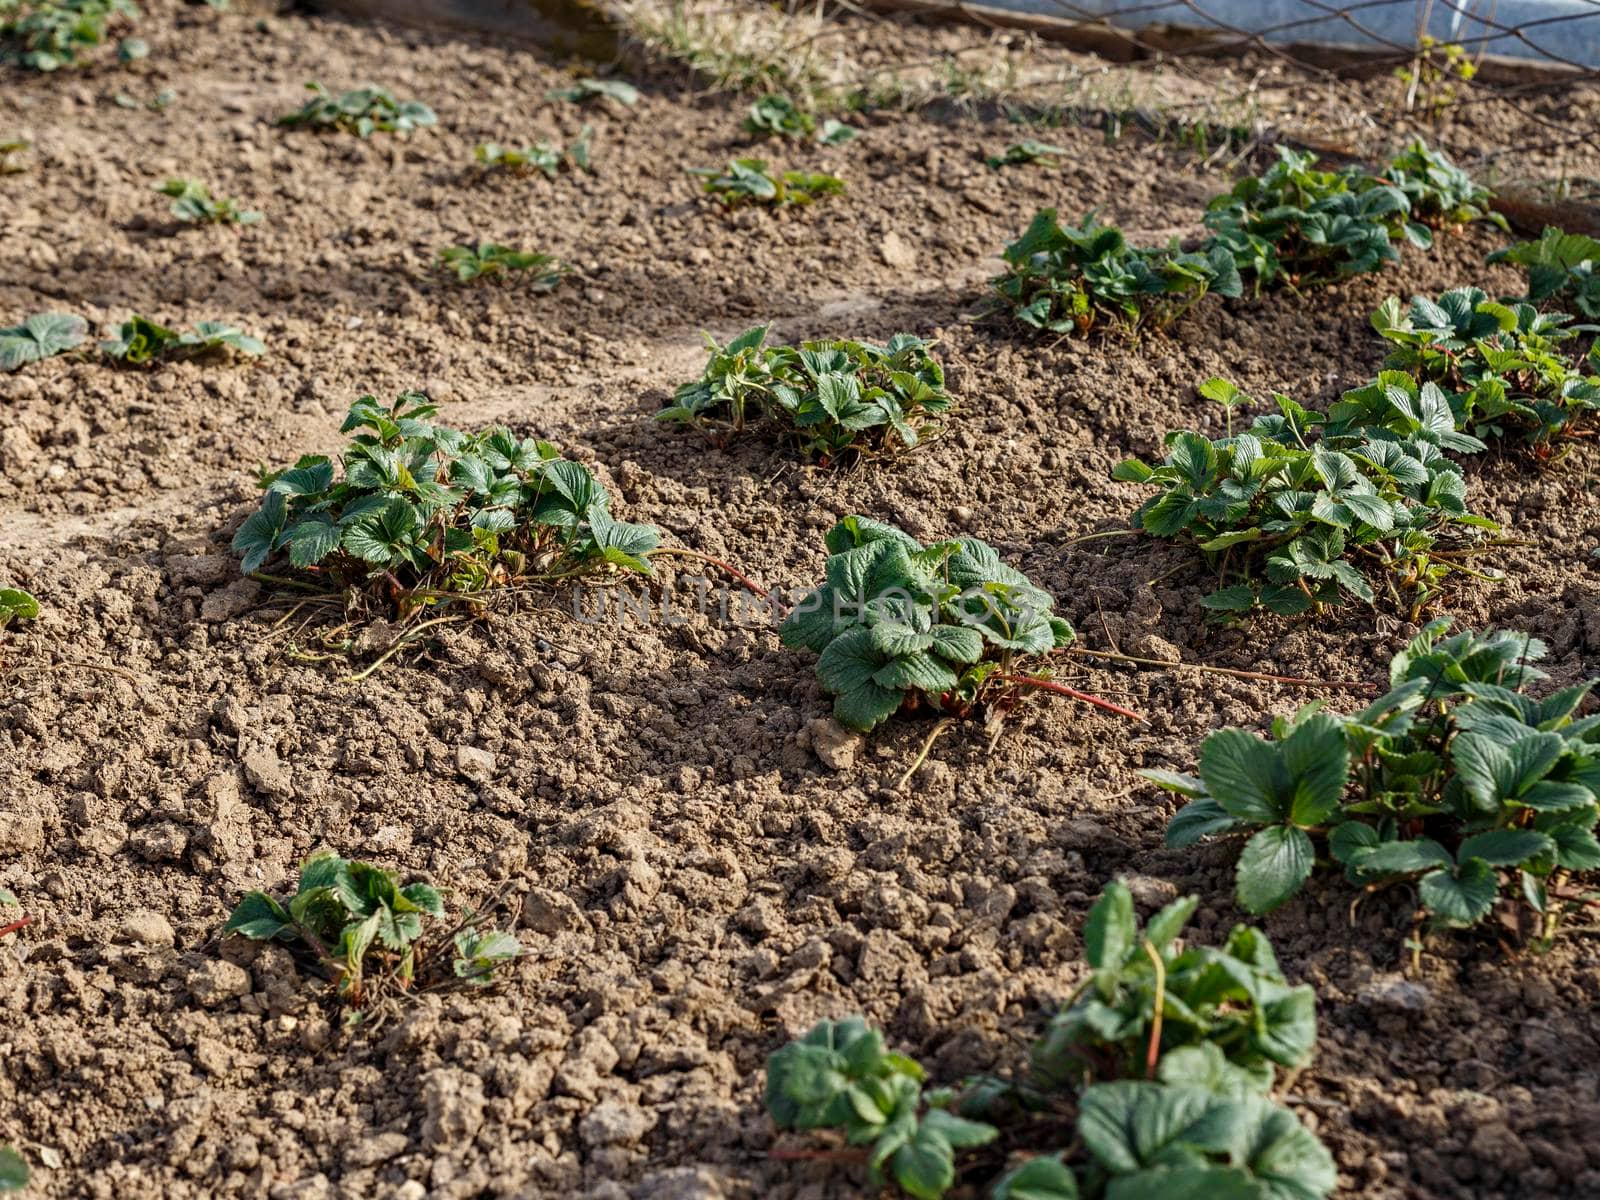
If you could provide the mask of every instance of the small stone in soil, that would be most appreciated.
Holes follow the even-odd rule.
[[[206,962],[191,970],[185,980],[188,990],[197,1003],[207,1008],[216,1007],[232,999],[247,995],[251,990],[251,977],[248,971],[233,963],[219,959]]]
[[[831,770],[840,771],[853,767],[865,741],[860,735],[847,729],[834,718],[816,718],[807,727],[812,748],[820,761]]]

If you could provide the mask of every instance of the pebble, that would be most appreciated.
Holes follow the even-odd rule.
[[[522,921],[525,926],[539,933],[553,934],[581,929],[585,923],[585,918],[574,901],[563,893],[538,887],[532,889],[524,899],[522,906]]]
[[[246,969],[228,961],[218,959],[206,962],[191,970],[185,980],[188,991],[197,1003],[208,1008],[220,1006],[228,1001],[248,994],[251,990],[251,976]]]
[[[458,746],[456,750],[456,766],[459,774],[470,782],[485,783],[491,780],[496,772],[497,760],[493,753],[479,748],[468,746]]]
[[[627,1145],[634,1145],[656,1124],[656,1117],[639,1106],[606,1099],[597,1104],[580,1122],[579,1135],[587,1147]]]
[[[289,769],[271,747],[262,747],[245,753],[241,760],[245,775],[250,784],[269,797],[280,799],[293,798],[294,786]]]
[[[169,921],[162,915],[146,910],[139,910],[128,915],[119,927],[118,940],[154,947],[172,947],[175,941],[175,932]]]
[[[812,749],[823,765],[834,771],[846,770],[854,766],[864,745],[864,739],[858,734],[847,729],[834,718],[818,718],[811,721],[807,727]]]
[[[1425,985],[1394,974],[1376,976],[1359,991],[1357,998],[1359,1002],[1370,1007],[1395,1011],[1415,1012],[1425,1010],[1432,1002],[1431,990]]]

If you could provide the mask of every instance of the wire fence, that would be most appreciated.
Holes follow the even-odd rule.
[[[1264,104],[1263,111],[1281,134],[1359,155],[1399,132],[1424,132],[1463,162],[1510,178],[1559,180],[1558,199],[1600,200],[1600,0],[1153,0],[869,0],[873,7],[1031,31],[1042,38],[1125,63],[1146,63],[1189,75],[1198,86],[1230,86],[1215,73],[1218,62],[1244,68],[1252,96],[1299,93],[1296,103]],[[1307,89],[1315,86],[1316,100],[1306,103]]]

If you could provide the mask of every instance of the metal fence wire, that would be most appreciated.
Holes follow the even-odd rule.
[[[1124,63],[1147,62],[1180,72],[1193,65],[1195,83],[1216,82],[1216,61],[1280,67],[1254,71],[1248,85],[1260,93],[1317,87],[1336,97],[1307,127],[1362,154],[1379,135],[1404,129],[1427,132],[1461,161],[1521,179],[1559,177],[1568,193],[1575,185],[1587,200],[1600,196],[1600,0],[1147,0],[869,0],[869,6],[1031,31],[1048,40]]]

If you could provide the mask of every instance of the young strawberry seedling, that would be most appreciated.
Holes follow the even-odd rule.
[[[1137,719],[1137,714],[1051,681],[1046,673],[1030,673],[1030,663],[1072,642],[1072,626],[1053,613],[1054,599],[1004,562],[990,546],[971,537],[924,546],[896,527],[859,516],[848,516],[827,533],[826,583],[802,598],[779,629],[783,645],[818,653],[817,676],[834,698],[834,715],[848,727],[866,732],[897,712],[924,709],[959,718],[984,708],[993,719],[1016,705],[1024,688],[1046,689]]]
[[[1213,235],[1212,243],[1232,255],[1241,273],[1253,274],[1256,293],[1281,281],[1295,287],[1329,283],[1349,275],[1374,271],[1400,259],[1393,241],[1403,238],[1424,249],[1432,245],[1432,234],[1426,226],[1410,219],[1410,199],[1402,189],[1351,169],[1334,172],[1314,169],[1315,155],[1278,147],[1279,161],[1260,177],[1245,178],[1209,205],[1203,221]]]
[[[31,146],[30,142],[20,139],[0,140],[0,175],[18,174],[27,170],[27,166],[22,160],[22,156]]]
[[[39,72],[50,72],[64,67],[81,65],[87,51],[105,42],[109,24],[138,19],[139,9],[129,0],[7,0],[0,4],[0,63],[9,61]]]
[[[1392,184],[1407,196],[1412,218],[1435,229],[1464,225],[1479,220],[1486,220],[1503,230],[1509,229],[1505,218],[1492,208],[1493,194],[1489,189],[1479,184],[1443,152],[1430,149],[1421,139],[1413,139],[1404,151],[1392,159],[1380,183]]]
[[[475,151],[476,161],[487,171],[527,176],[537,170],[554,179],[562,170],[571,169],[587,172],[592,170],[590,154],[591,126],[584,125],[578,137],[563,150],[543,141],[517,150],[492,143],[480,144]]]
[[[672,405],[657,414],[659,418],[739,433],[753,420],[769,422],[800,443],[804,453],[826,462],[916,445],[939,426],[931,419],[950,411],[954,402],[944,388],[944,372],[924,341],[909,333],[896,334],[885,347],[847,340],[807,342],[798,347],[765,345],[770,325],[750,328],[723,348],[707,337],[711,357],[701,378],[676,389]]]
[[[1197,1084],[1230,1095],[1265,1095],[1273,1089],[1277,1069],[1297,1070],[1309,1062],[1316,1040],[1315,996],[1309,985],[1289,986],[1283,977],[1269,941],[1259,929],[1236,925],[1223,947],[1174,947],[1200,900],[1194,895],[1168,903],[1141,931],[1127,886],[1114,881],[1090,911],[1084,930],[1085,954],[1093,973],[1054,1017],[1031,1053],[1031,1082],[1048,1089],[1082,1088],[1107,1079],[1150,1077],[1172,1085]]]
[[[99,343],[102,352],[121,365],[142,366],[160,362],[203,357],[233,352],[251,357],[264,354],[264,343],[226,323],[214,321],[197,321],[192,331],[182,332],[160,325],[141,315],[134,315],[120,326],[116,337]]]
[[[568,270],[550,255],[523,251],[492,243],[480,243],[476,248],[460,245],[446,247],[439,252],[439,266],[463,283],[485,278],[500,279],[515,273],[525,280],[529,288],[536,291],[548,291],[557,286]]]
[[[262,213],[240,209],[233,199],[214,199],[205,185],[193,179],[172,178],[167,180],[155,190],[172,198],[171,212],[178,220],[187,224],[225,224],[251,225],[261,221]]]
[[[0,1192],[20,1191],[28,1185],[30,1174],[26,1161],[10,1145],[0,1144]],[[15,895],[8,889],[0,888],[0,936],[12,933],[32,923],[32,918],[16,913],[20,906]]]
[[[278,118],[277,124],[286,127],[304,127],[316,129],[337,129],[365,139],[375,132],[406,133],[436,124],[436,115],[427,105],[415,100],[399,101],[387,88],[368,86],[334,96],[321,82],[311,81],[305,87],[315,95],[300,109]]]
[[[798,106],[789,97],[779,94],[766,94],[751,104],[743,126],[745,132],[753,137],[778,137],[791,140],[802,140],[814,136],[817,143],[825,145],[839,145],[857,136],[857,129],[833,119],[825,120],[819,128],[813,115]]]
[[[32,620],[37,618],[41,610],[38,600],[23,589],[0,587],[0,630],[4,630],[13,620]]]
[[[1564,314],[1541,313],[1528,303],[1506,304],[1492,301],[1478,288],[1457,288],[1434,299],[1416,296],[1407,310],[1396,297],[1387,301],[1371,316],[1374,329],[1395,346],[1377,383],[1349,393],[1330,412],[1331,421],[1369,421],[1368,414],[1403,394],[1436,386],[1445,389],[1455,429],[1470,430],[1475,439],[1519,434],[1542,453],[1580,417],[1600,407],[1600,350],[1590,346],[1590,374],[1562,347],[1581,332]],[[1448,449],[1477,448],[1450,444],[1448,433],[1440,433],[1440,445]]]
[[[1006,166],[1040,163],[1052,167],[1060,165],[1058,161],[1070,152],[1064,148],[1030,139],[1025,139],[1021,142],[1010,145],[1002,154],[989,156],[984,161],[991,170],[998,170]]]
[[[1093,907],[1082,931],[1091,972],[1033,1050],[1030,1073],[1015,1082],[982,1076],[952,1088],[926,1089],[920,1064],[885,1049],[882,1036],[859,1018],[823,1022],[770,1057],[765,1097],[769,1114],[780,1130],[829,1131],[855,1149],[776,1151],[772,1157],[863,1162],[875,1187],[888,1180],[917,1200],[938,1200],[957,1184],[956,1151],[997,1140],[1032,1155],[985,1191],[970,1171],[960,1194],[1000,1200],[1132,1200],[1136,1197],[1287,1197],[1322,1200],[1338,1183],[1335,1165],[1325,1146],[1288,1111],[1268,1099],[1279,1066],[1296,1071],[1308,1062],[1316,1040],[1315,999],[1309,987],[1286,984],[1269,941],[1259,930],[1239,925],[1222,948],[1174,946],[1199,897],[1175,900],[1140,929],[1127,886],[1113,882]],[[1060,1115],[1076,1106],[1076,1131],[1063,1130]],[[1038,1142],[1070,1148],[1052,1153]]]
[[[38,313],[30,316],[17,326],[0,329],[0,370],[15,371],[24,365],[71,351],[82,344],[87,334],[87,323],[77,316],[58,313]]]
[[[1352,883],[1369,889],[1393,883],[1413,884],[1421,912],[1440,926],[1474,926],[1496,910],[1527,906],[1539,920],[1538,937],[1550,939],[1564,910],[1582,908],[1568,874],[1600,868],[1600,748],[1592,739],[1600,717],[1576,717],[1593,681],[1535,699],[1526,690],[1546,676],[1532,665],[1547,653],[1543,643],[1524,633],[1447,634],[1448,620],[1429,624],[1390,664],[1390,693],[1351,717],[1331,714],[1315,703],[1273,723],[1271,741],[1237,728],[1215,732],[1202,745],[1198,777],[1151,770],[1143,775],[1190,800],[1168,826],[1167,844],[1184,848],[1208,836],[1250,831],[1237,865],[1239,903],[1252,913],[1268,912],[1296,894],[1315,867],[1318,838]]]
[[[728,208],[746,204],[759,204],[775,207],[809,204],[822,197],[839,194],[844,190],[844,182],[836,176],[793,171],[778,173],[763,160],[754,158],[740,158],[731,161],[723,171],[712,168],[688,168],[690,174],[704,178],[702,191]]]
[[[753,102],[744,121],[744,132],[757,137],[778,137],[797,140],[806,138],[815,132],[816,125],[814,117],[794,103],[789,97],[779,94],[767,94]]]
[[[1113,478],[1156,486],[1159,492],[1136,511],[1134,522],[1155,537],[1187,539],[1218,569],[1225,586],[1201,602],[1218,613],[1240,614],[1258,607],[1285,616],[1354,598],[1372,605],[1377,597],[1368,575],[1376,575],[1393,604],[1413,617],[1436,598],[1443,579],[1456,572],[1478,575],[1459,560],[1494,522],[1468,513],[1461,469],[1440,451],[1439,426],[1454,443],[1481,449],[1481,444],[1457,435],[1447,401],[1431,383],[1398,408],[1391,428],[1331,428],[1313,445],[1311,431],[1328,420],[1284,396],[1275,397],[1280,413],[1259,417],[1246,432],[1212,441],[1190,431],[1168,434],[1166,461],[1154,467],[1130,458],[1117,466]],[[1243,396],[1224,380],[1211,380],[1202,391]]]
[[[822,1020],[801,1040],[790,1043],[768,1058],[765,1098],[768,1111],[777,1128],[797,1130],[839,1129],[848,1145],[867,1147],[865,1157],[875,1189],[887,1177],[918,1200],[937,1200],[955,1181],[955,1151],[992,1142],[999,1134],[995,1126],[966,1119],[949,1111],[956,1096],[947,1089],[924,1093],[925,1070],[911,1058],[886,1051],[882,1035],[856,1016],[837,1022]]]
[[[20,1191],[28,1185],[30,1173],[27,1163],[12,1147],[0,1144],[0,1192],[13,1191]]]
[[[324,852],[304,862],[296,894],[285,903],[260,890],[246,894],[222,930],[258,941],[280,940],[301,953],[316,972],[335,982],[337,994],[355,1021],[383,999],[415,989],[448,986],[485,986],[494,982],[498,969],[521,955],[520,945],[511,933],[482,930],[480,920],[470,914],[449,931],[431,938],[425,933],[424,918],[443,918],[445,909],[439,891],[423,882],[400,886],[391,872]]]
[[[1165,249],[1132,248],[1118,228],[1100,225],[1091,212],[1078,227],[1058,223],[1054,209],[1040,210],[1022,237],[1005,248],[1006,273],[991,281],[992,288],[1017,321],[1033,329],[1057,333],[1086,332],[1103,319],[1119,322],[1130,330],[1147,323],[1160,329],[1179,317],[1209,292],[1236,298],[1243,288],[1232,258],[1224,252],[1184,253],[1175,244]]]
[[[625,107],[632,107],[637,104],[640,94],[635,86],[623,80],[604,80],[592,78],[578,79],[572,86],[547,92],[547,99],[581,104],[596,100],[615,102]]]
[[[285,552],[291,565],[342,590],[347,601],[370,596],[395,604],[402,616],[457,600],[481,608],[481,594],[492,587],[623,571],[650,572],[647,557],[660,541],[655,527],[620,522],[611,516],[607,491],[583,465],[561,458],[550,443],[518,439],[502,427],[470,435],[432,423],[436,409],[421,392],[405,392],[389,407],[366,395],[350,407],[341,431],[356,434],[337,462],[325,456],[304,456],[291,469],[262,476],[265,500],[232,539],[247,574],[258,571],[272,556]]]
[[[1507,262],[1525,268],[1528,279],[1527,302],[1537,305],[1553,299],[1563,303],[1571,302],[1584,317],[1600,320],[1600,240],[1580,234],[1569,234],[1558,228],[1546,227],[1540,238],[1496,251],[1487,258],[1490,263]]]

